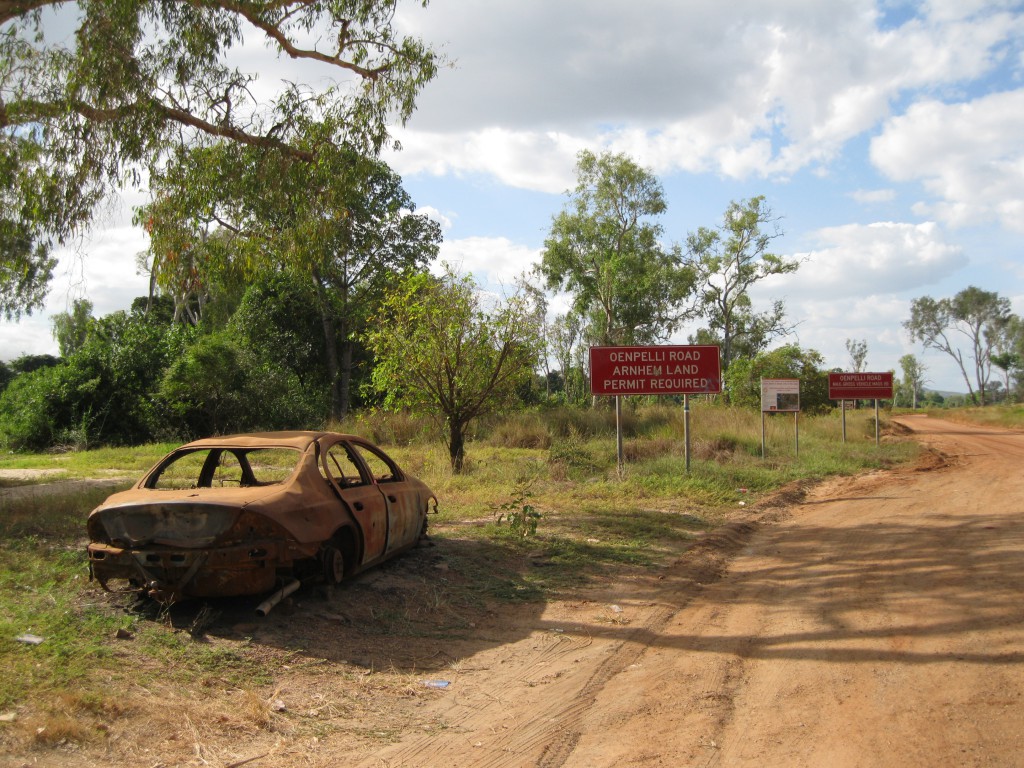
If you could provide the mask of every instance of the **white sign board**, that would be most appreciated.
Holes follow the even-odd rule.
[[[761,412],[800,412],[800,379],[767,379],[761,378]]]

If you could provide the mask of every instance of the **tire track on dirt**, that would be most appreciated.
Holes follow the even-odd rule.
[[[650,608],[638,625],[618,631],[616,639],[594,638],[566,633],[531,656],[516,669],[506,671],[492,684],[462,694],[446,713],[453,720],[441,734],[420,735],[384,751],[362,765],[395,768],[401,766],[450,765],[496,768],[512,765],[534,765],[540,768],[561,768],[571,756],[584,733],[585,718],[609,682],[638,662],[683,607],[706,585],[721,579],[730,556],[744,546],[758,526],[750,520],[718,528],[699,539],[669,568],[659,594],[645,604]],[[585,651],[584,669],[561,670],[555,676],[555,691],[548,685],[535,695],[530,692],[544,681],[535,679],[537,671],[557,662],[574,663],[567,656]],[[494,724],[505,718],[514,724],[497,731]]]

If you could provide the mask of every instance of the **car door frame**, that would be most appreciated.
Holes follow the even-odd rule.
[[[361,464],[380,491],[387,507],[388,532],[386,550],[386,555],[411,547],[416,543],[422,532],[422,516],[418,507],[419,501],[418,495],[414,493],[411,482],[396,461],[381,449],[367,441],[349,438],[347,442],[351,445]],[[362,451],[366,451],[374,455],[388,467],[391,473],[388,479],[382,480],[374,476],[371,468],[364,458]]]
[[[389,525],[390,511],[388,502],[359,453],[342,437],[321,442],[321,465],[327,479],[338,498],[356,522],[362,542],[362,550],[359,566],[364,567],[384,558],[388,552]],[[330,453],[332,448],[338,448],[346,453],[349,462],[360,475],[358,484],[347,482],[343,469],[330,466]],[[342,476],[342,482],[335,476],[339,470]]]

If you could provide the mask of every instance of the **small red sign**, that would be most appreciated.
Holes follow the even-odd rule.
[[[893,372],[867,373],[828,373],[829,398],[836,400],[893,399]]]
[[[590,347],[591,393],[595,395],[704,394],[721,392],[720,347],[712,345],[692,345],[688,346],[646,346]]]

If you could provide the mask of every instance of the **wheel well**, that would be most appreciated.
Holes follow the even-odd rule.
[[[351,573],[357,569],[357,563],[361,562],[361,555],[359,543],[355,533],[350,526],[344,526],[336,531],[333,535],[331,540],[342,552],[344,559],[346,575]]]

